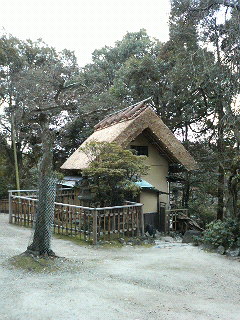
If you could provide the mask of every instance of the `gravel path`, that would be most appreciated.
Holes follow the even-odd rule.
[[[78,246],[70,241],[53,239],[53,249],[58,255],[71,259],[66,269],[50,274],[36,274],[15,269],[10,269],[5,265],[8,258],[21,253],[25,250],[30,238],[31,230],[8,224],[8,216],[0,213],[0,320],[112,320],[207,320],[240,320],[240,262],[212,253],[206,253],[198,248],[189,245],[173,244],[158,245],[150,248],[140,247],[126,247],[115,249],[107,249]]]

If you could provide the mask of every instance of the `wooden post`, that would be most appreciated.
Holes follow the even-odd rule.
[[[159,231],[164,232],[166,232],[166,215],[165,204],[161,202],[159,208]]]
[[[12,223],[12,213],[13,215],[12,208],[12,193],[13,192],[9,191],[9,223]]]
[[[93,244],[96,245],[97,243],[97,212],[96,207],[93,211]]]
[[[157,224],[156,229],[159,231],[161,231],[161,217],[160,202],[160,193],[158,190],[157,195]]]
[[[16,140],[15,126],[14,119],[14,114],[12,110],[11,117],[11,134],[12,142],[14,157],[15,172],[16,180],[16,187],[18,191],[18,196],[20,196],[20,185],[19,172],[19,168],[17,155]],[[11,102],[10,103],[11,105]]]
[[[141,223],[142,227],[141,225],[142,231],[142,236],[144,236],[145,231],[144,222],[144,218],[143,207],[142,205],[140,210],[141,218]]]

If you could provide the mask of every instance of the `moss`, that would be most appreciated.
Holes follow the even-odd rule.
[[[126,242],[130,241],[131,243],[132,238],[128,237],[125,237],[124,240],[125,240],[124,244],[120,242],[118,238],[116,238],[113,240],[103,240],[101,239],[99,240],[97,245],[95,246],[98,248],[106,249],[117,248],[121,248],[129,244]],[[80,239],[76,237],[62,234],[53,234],[54,238],[59,239],[70,241],[78,245],[83,246],[91,246],[93,245],[93,241],[91,240],[87,241],[83,239]],[[146,244],[143,242],[138,243],[140,244],[132,244],[133,247],[137,246],[142,247],[149,248],[153,246],[154,244],[155,243],[150,244]]]
[[[24,254],[20,254],[22,255],[15,256],[9,259],[8,263],[15,268],[37,273],[46,272],[52,272],[56,271],[60,269],[60,265],[58,263],[57,258],[53,258],[33,257],[32,255]]]
[[[93,243],[93,241],[91,240],[87,241],[83,239],[78,238],[73,236],[61,234],[53,234],[53,237],[57,239],[60,239],[70,241],[75,243],[76,244],[84,246],[92,245]]]
[[[155,244],[156,243],[150,243],[144,244],[145,243],[141,244],[142,247],[149,248],[153,247]]]
[[[125,241],[122,244],[119,240],[119,235],[117,234],[111,234],[111,240],[106,240],[107,236],[108,235],[102,236],[101,236],[99,241],[98,242],[97,247],[100,248],[110,248],[108,249],[115,248],[120,248],[130,244],[127,242],[132,242],[131,246],[140,246],[148,248],[153,246],[155,244],[146,244],[142,241],[137,238],[128,236],[123,237],[121,238]],[[63,233],[53,233],[52,236],[57,239],[60,239],[70,241],[78,245],[83,246],[91,246],[93,245],[93,241],[92,239],[88,240],[85,240],[83,234],[81,237],[68,234],[65,230]],[[13,224],[12,225],[18,228],[25,228],[27,227],[32,228],[29,226],[24,226]]]
[[[101,240],[98,244],[98,247],[101,248],[107,249],[107,248],[111,249],[112,248],[119,248],[123,247],[123,243],[122,245],[119,241],[105,241],[101,242]]]

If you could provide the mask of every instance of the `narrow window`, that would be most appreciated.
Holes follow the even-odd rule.
[[[136,151],[137,155],[143,155],[148,156],[148,146],[137,146],[131,145],[130,147],[131,149]]]

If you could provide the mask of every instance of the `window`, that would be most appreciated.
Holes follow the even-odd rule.
[[[136,151],[137,155],[143,155],[148,156],[148,146],[135,146],[131,145],[130,147],[131,149]]]

